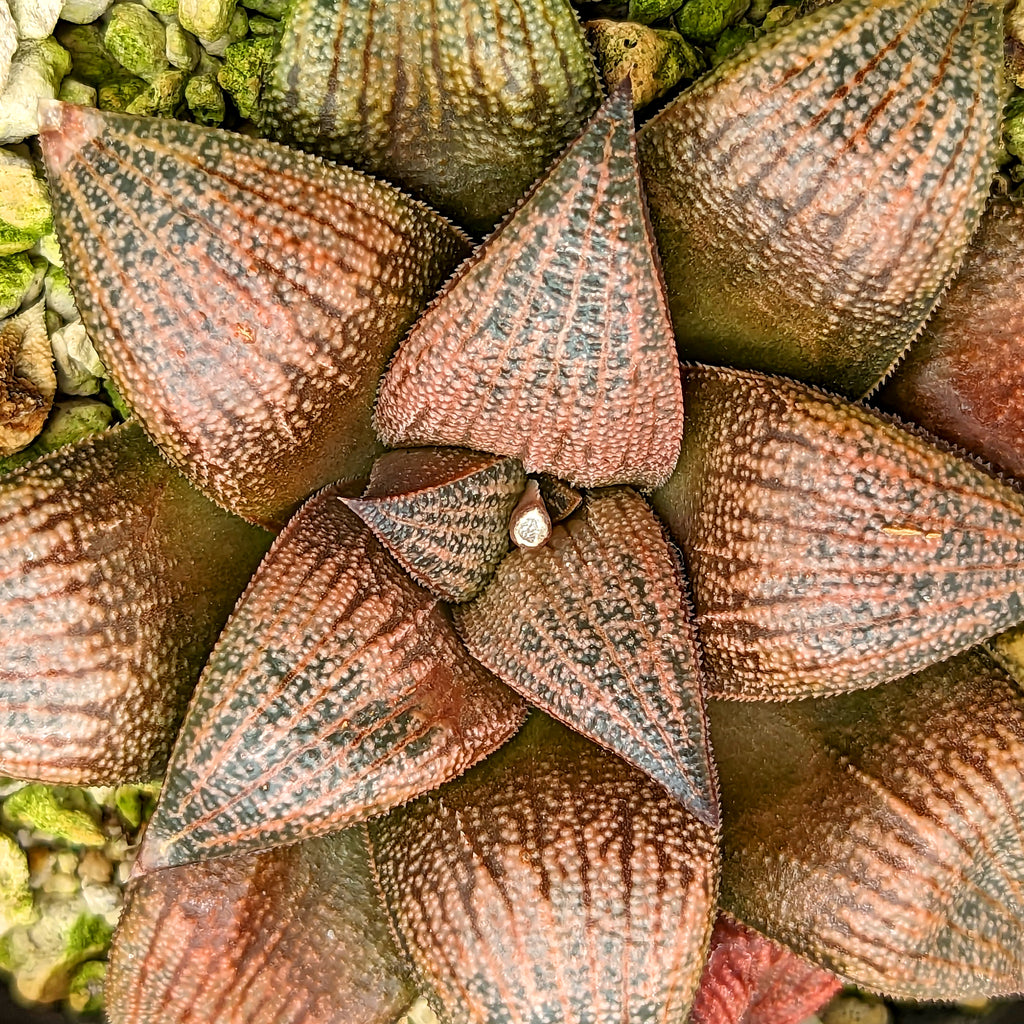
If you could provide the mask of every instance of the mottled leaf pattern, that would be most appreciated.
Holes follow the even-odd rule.
[[[973,651],[888,686],[832,699],[779,704],[710,703],[712,731],[721,774],[724,832],[722,905],[726,910],[857,985],[905,999],[969,999],[1024,991],[1024,750],[1024,695],[982,651]]]
[[[179,122],[127,117],[53,103],[47,107],[41,137],[68,273],[90,335],[126,400],[162,451],[207,494],[247,518],[279,526],[300,501],[325,483],[366,474],[377,447],[369,419],[377,381],[394,345],[468,248],[465,239],[440,217],[381,183],[259,140]]]
[[[374,463],[369,485],[361,499],[351,499],[346,503],[370,527],[404,569],[420,584],[447,602],[468,600],[480,589],[508,549],[508,521],[527,479],[518,461],[460,449],[424,448],[390,452]]]
[[[773,32],[698,83],[645,126],[638,145],[654,228],[664,265],[675,327],[683,357],[785,374],[858,397],[875,385],[912,339],[952,276],[982,213],[992,173],[1001,112],[1002,5],[988,0],[846,0]]]
[[[701,368],[688,371],[685,392],[687,424],[681,459],[672,480],[654,496],[654,505],[683,546],[692,584],[710,694],[759,699],[834,693],[891,680],[956,653],[1024,619],[1024,497],[988,473],[863,408],[792,382],[751,373]]]
[[[343,0],[295,0],[287,17],[273,70],[265,89],[266,125],[276,137],[337,158],[344,163],[394,181],[474,230],[487,231],[520,197],[596,109],[601,91],[584,35],[567,0]]]
[[[648,505],[632,490],[618,489],[591,496],[582,509],[555,530],[546,547],[512,552],[501,565],[493,582],[476,600],[455,610],[456,623],[470,653],[531,702],[651,775],[702,821],[714,825],[718,813],[703,711],[698,652],[678,558]]]
[[[713,917],[718,855],[713,830],[695,819],[643,774],[537,713],[512,744],[447,788],[369,825],[376,870],[401,940],[421,975],[435,989],[446,1019],[463,1024],[555,1024],[572,1020],[597,1024],[645,1021],[675,1024],[684,1018],[698,981]]]
[[[688,1024],[801,1024],[824,1006],[842,988],[838,978],[726,915],[720,914],[713,929],[708,958]]]
[[[660,273],[646,219],[635,157],[630,92],[620,89],[503,227],[461,269],[402,344],[383,381],[375,415],[378,432],[387,444],[455,444],[518,457],[529,472],[546,472],[584,486],[624,483],[650,486],[665,481],[675,463],[682,426],[678,368]]]
[[[159,802],[137,862],[148,869],[263,848],[328,832],[401,803],[452,778],[505,742],[520,727],[525,713],[519,700],[465,653],[440,602],[408,580],[373,535],[330,488],[306,504],[281,535],[242,599],[207,666],[184,724]]]
[[[371,872],[363,829],[356,829],[259,854],[222,858],[207,864],[175,867],[133,879],[112,954],[106,990],[108,1016],[113,1024],[338,1024],[392,1024],[415,997],[407,967],[397,950]]]
[[[209,502],[159,456],[136,425],[128,424],[40,459],[0,480],[0,772],[13,777],[83,785],[149,780],[162,772],[190,692],[225,620],[272,538]]]

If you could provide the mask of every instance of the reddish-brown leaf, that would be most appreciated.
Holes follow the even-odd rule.
[[[793,382],[746,372],[698,368],[688,372],[685,393],[687,424],[681,459],[672,480],[654,496],[654,504],[684,548],[693,586],[709,694],[751,699],[788,698],[839,692],[893,679],[955,654],[1024,618],[1024,497],[984,470],[860,407]]]
[[[347,504],[370,527],[395,558],[416,581],[447,602],[466,601],[479,590],[508,549],[508,521],[527,479],[517,460],[492,456],[461,449],[421,448],[387,453],[374,464],[368,488],[361,499],[348,499]]]
[[[726,915],[720,914],[715,923],[708,956],[688,1024],[800,1024],[827,1003],[842,988],[839,979],[832,973],[816,966]]]
[[[364,475],[377,448],[371,425],[371,408],[379,375],[399,338],[467,250],[466,238],[442,218],[380,182],[259,140],[174,121],[127,117],[53,103],[45,107],[40,135],[67,269],[89,334],[123,395],[161,450],[206,493],[246,518],[280,526],[300,500],[328,482]]]
[[[149,825],[138,863],[147,869],[264,848],[325,833],[400,804],[451,779],[506,741],[522,725],[523,704],[465,652],[441,603],[407,579],[374,536],[331,488],[307,503],[280,536],[238,606],[203,675],[180,736],[155,815]]]
[[[395,948],[386,915],[371,874],[363,829],[356,829],[267,852],[166,869],[132,880],[112,952],[106,990],[107,1012],[112,1024],[338,1024],[392,1024],[415,997],[406,963]]]
[[[683,1020],[697,985],[713,917],[718,855],[714,831],[693,817],[647,776],[537,713],[512,743],[454,784],[369,825],[376,870],[396,927],[422,978],[435,989],[445,1018],[463,1024],[549,1024],[572,1021],[619,1024],[624,1021],[676,1022]]]
[[[530,702],[629,761],[666,787],[689,811],[708,824],[717,823],[717,804],[704,716],[697,649],[678,558],[649,506],[633,490],[621,489],[592,495],[578,513],[556,528],[546,547],[514,550],[501,565],[493,581],[476,600],[455,610],[456,624],[471,653]]]
[[[721,777],[723,813],[723,909],[856,985],[904,999],[967,1000],[1022,992],[1024,981],[1024,693],[978,649],[884,687],[823,700],[761,704],[710,701],[712,731]]]
[[[681,354],[687,358],[785,374],[857,397],[872,388],[909,344],[956,269],[983,210],[991,179],[1001,118],[1002,4],[988,0],[845,0],[770,34],[701,80],[645,126],[639,138],[640,156]]]
[[[1024,476],[1024,246],[1024,208],[1008,201],[992,204],[969,248],[963,269],[934,316],[884,389],[875,397],[876,404],[920,424],[937,435],[976,454],[1015,476]]]
[[[186,702],[229,612],[273,538],[212,504],[161,458],[136,425],[128,424],[40,459],[0,480],[0,772],[14,777],[80,785],[105,785],[157,777],[164,768]]]
[[[636,162],[629,87],[618,91],[505,225],[469,260],[404,341],[383,382],[375,416],[378,431],[387,444],[453,444],[517,456],[529,472],[547,472],[584,486],[624,483],[653,486],[667,478],[676,460],[682,426],[678,368],[662,281],[648,225]]]

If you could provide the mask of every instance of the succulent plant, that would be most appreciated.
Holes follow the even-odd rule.
[[[630,84],[602,93],[577,21],[563,0],[518,0],[507,9],[473,0],[297,0],[264,95],[264,130],[351,161],[417,194],[263,139],[172,121],[45,103],[41,139],[65,263],[87,331],[135,420],[15,470],[0,487],[0,770],[35,780],[111,784],[167,775],[136,864],[106,983],[113,1024],[395,1022],[423,994],[442,1021],[674,1021],[795,1024],[846,981],[905,999],[981,998],[1024,990],[1024,692],[978,643],[1024,620],[1024,494],[978,461],[848,397],[875,387],[917,333],[966,252],[995,169],[1003,4],[994,0],[841,0],[761,38],[635,132]],[[983,283],[1001,277],[973,256],[949,312],[989,302]],[[745,5],[689,4],[676,19],[739,18]],[[1020,239],[1009,213],[996,226],[996,262]],[[421,197],[478,232],[514,206],[479,246]],[[378,39],[387,88],[367,69]],[[692,339],[709,365],[679,364]]]

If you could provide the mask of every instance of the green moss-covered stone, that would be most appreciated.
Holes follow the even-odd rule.
[[[105,44],[103,31],[98,24],[71,25],[60,21],[55,32],[55,37],[70,54],[73,78],[91,85],[97,86],[111,79],[123,74],[123,70]]]
[[[712,66],[716,66],[737,53],[757,38],[758,34],[756,27],[750,24],[742,23],[725,29],[715,42],[711,57]]]
[[[106,976],[106,962],[99,960],[90,960],[80,966],[71,977],[67,1000],[68,1006],[75,1014],[99,1014],[104,1008],[103,988]]]
[[[1008,152],[1017,158],[1024,159],[1024,95],[1016,95],[1008,104],[1005,111],[1003,126],[1003,141]]]
[[[239,7],[235,12],[226,32],[219,37],[211,40],[207,39],[202,40],[204,49],[208,53],[217,57],[224,57],[229,46],[246,39],[249,34],[248,16],[244,9]]]
[[[750,6],[750,0],[690,0],[675,14],[674,21],[677,28],[685,37],[702,44],[711,44],[721,35],[724,30],[737,22]]]
[[[179,0],[178,9],[178,18],[183,28],[202,39],[217,39],[227,31],[236,12],[236,0]]]
[[[145,6],[150,10],[159,15],[174,15],[178,9],[178,0],[142,0]]]
[[[27,254],[21,252],[0,258],[0,318],[6,317],[17,310],[33,281],[35,272],[33,265]]]
[[[133,3],[121,3],[112,8],[104,36],[104,42],[109,52],[126,71],[147,80],[167,67],[168,62],[165,54],[166,42],[164,26],[154,14],[141,4]]]
[[[71,77],[65,78],[58,93],[58,97],[61,101],[86,106],[95,106],[97,99],[97,91],[95,87]]]
[[[151,80],[146,90],[134,99],[127,107],[127,113],[149,116],[172,116],[184,100],[184,92],[189,73],[178,68],[157,73]]]
[[[47,453],[88,436],[103,431],[112,424],[113,410],[104,402],[86,398],[76,398],[55,404],[52,412],[42,432],[30,445],[12,455],[0,459],[0,476],[12,471]]]
[[[147,89],[147,83],[138,77],[124,76],[105,83],[99,86],[97,94],[97,105],[100,109],[115,112],[125,112],[130,104]]]
[[[628,11],[628,20],[644,24],[649,24],[666,19],[682,6],[683,0],[630,0]]]
[[[160,783],[152,783],[143,785],[128,785],[117,787],[114,796],[114,802],[119,814],[130,829],[135,830],[139,828],[144,818],[147,818],[153,807],[160,789]]]
[[[193,76],[185,86],[185,99],[194,120],[199,124],[213,126],[221,124],[226,114],[226,105],[223,93],[214,74]]]
[[[0,832],[0,934],[5,933],[15,926],[31,924],[37,917],[33,904],[33,898],[29,882],[30,874],[25,853],[14,839],[4,832]]]
[[[7,256],[29,249],[52,228],[52,217],[47,190],[43,181],[36,176],[30,162],[0,151],[0,257]]]
[[[676,31],[654,29],[642,24],[601,19],[587,23],[586,28],[597,63],[609,87],[613,88],[629,75],[632,88],[634,109],[642,109],[683,81],[694,78],[704,67],[704,61],[699,52]]]
[[[106,838],[91,816],[86,811],[65,807],[59,796],[60,790],[41,784],[33,784],[19,790],[6,799],[3,805],[3,812],[6,819],[18,826],[26,826],[38,831],[46,833],[75,846],[99,847],[104,845]]]
[[[217,75],[217,82],[232,98],[242,117],[251,119],[257,116],[263,79],[274,53],[274,39],[266,37],[258,37],[233,44],[226,49],[224,65]]]

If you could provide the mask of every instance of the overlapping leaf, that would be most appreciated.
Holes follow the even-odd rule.
[[[718,855],[713,830],[697,820],[643,774],[537,713],[511,744],[438,795],[427,797],[369,826],[377,873],[394,921],[421,977],[433,987],[447,1020],[485,1024],[567,1021],[619,1024],[625,1020],[671,1022],[683,1019],[698,982],[713,917]]]
[[[127,117],[53,103],[47,107],[40,136],[68,271],[90,336],[122,393],[160,449],[206,493],[244,517],[276,526],[312,491],[339,478],[364,476],[377,449],[369,417],[378,378],[395,344],[467,249],[465,237],[442,218],[380,182],[258,140],[179,122]]]
[[[1002,6],[989,0],[845,0],[767,36],[694,86],[645,126],[640,137],[640,156],[681,352],[688,358],[785,374],[857,397],[872,389],[911,341],[956,269],[981,215],[990,182],[1001,113]]]
[[[150,779],[162,771],[192,687],[232,607],[271,541],[270,535],[213,505],[162,459],[135,424],[128,424],[46,457],[4,478],[0,487],[0,771],[9,776],[83,785]]]
[[[620,88],[505,225],[469,260],[403,342],[383,381],[375,415],[378,432],[387,444],[454,444],[518,457],[528,472],[546,472],[586,487],[620,483],[652,486],[665,481],[675,463],[682,426],[678,368],[661,278],[646,217],[634,151],[631,100],[628,88]]]
[[[750,699],[835,693],[893,679],[963,650],[1024,618],[1024,497],[984,470],[856,405],[791,382],[746,372],[700,368],[686,372],[686,429],[681,459],[672,480],[655,495],[654,504],[684,548],[693,588],[709,693]]]
[[[982,651],[973,651],[885,687],[831,699],[780,704],[710,703],[712,732],[721,775],[723,807],[723,909],[860,986],[907,999],[963,999],[1021,992],[1024,988],[1024,752],[1024,694]]]
[[[452,778],[505,742],[523,723],[521,702],[465,653],[441,604],[406,578],[374,536],[330,488],[306,504],[281,535],[238,606],[205,671],[188,714],[138,863],[148,869],[267,847],[328,832],[401,803]]]

